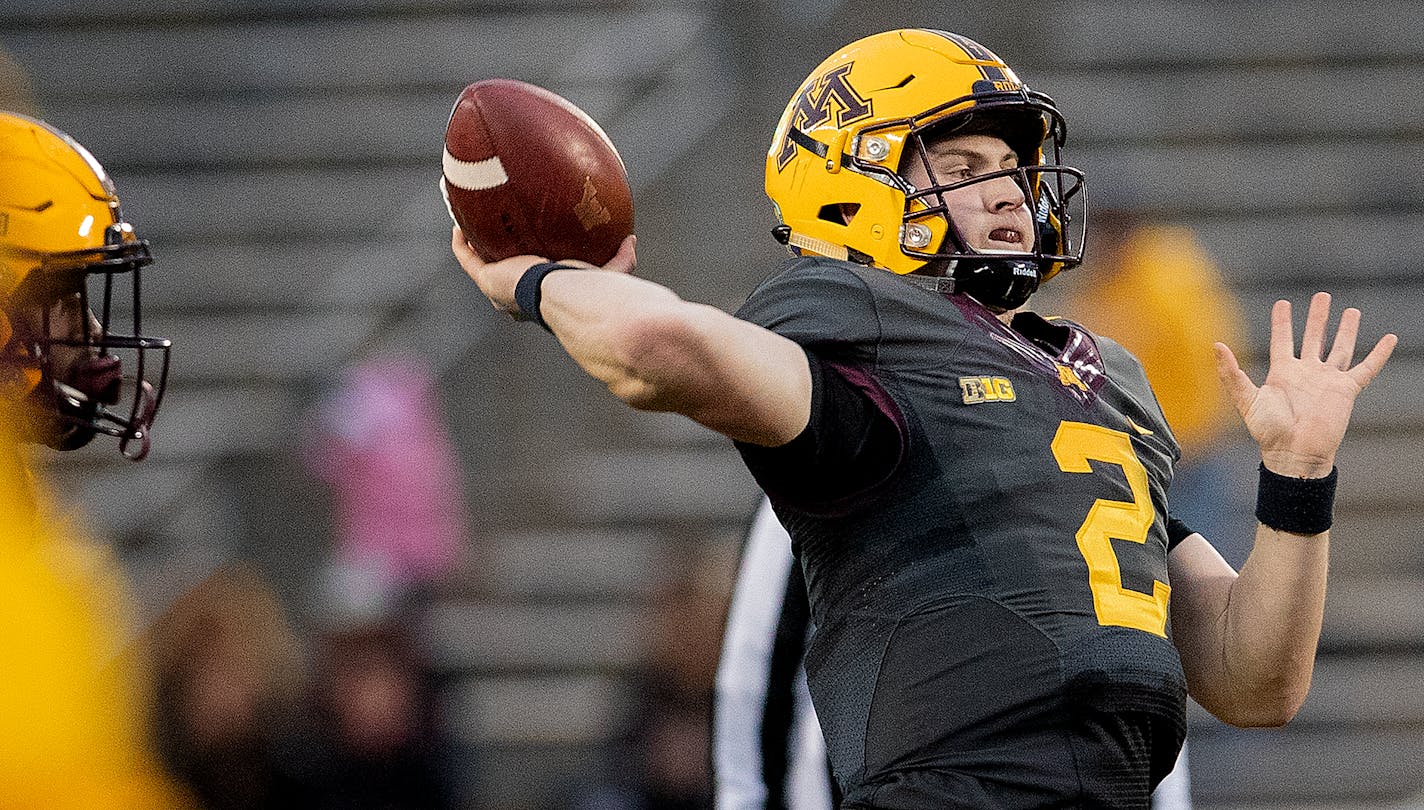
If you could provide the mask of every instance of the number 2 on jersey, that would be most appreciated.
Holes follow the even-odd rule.
[[[1088,566],[1090,588],[1099,625],[1133,628],[1165,637],[1170,586],[1154,579],[1152,595],[1122,587],[1120,565],[1111,543],[1115,539],[1144,544],[1155,515],[1149,492],[1147,471],[1137,457],[1128,434],[1092,424],[1064,421],[1060,425],[1052,444],[1052,451],[1061,470],[1068,473],[1092,473],[1090,460],[1121,466],[1133,497],[1132,502],[1097,499],[1076,534],[1077,545]]]

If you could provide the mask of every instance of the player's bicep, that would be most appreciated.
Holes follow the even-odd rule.
[[[1227,611],[1237,573],[1202,535],[1193,532],[1176,545],[1168,557],[1169,576],[1172,588],[1170,609],[1173,641],[1179,651],[1190,692],[1203,705],[1209,705],[1213,694],[1230,689],[1224,655]]]

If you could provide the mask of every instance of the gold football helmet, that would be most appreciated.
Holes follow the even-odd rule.
[[[123,219],[114,185],[105,170],[83,146],[48,124],[19,114],[0,111],[0,406],[14,414],[25,437],[64,450],[82,446],[99,433],[118,437],[122,455],[137,460],[148,454],[150,426],[158,410],[167,378],[169,340],[141,335],[140,268],[151,261],[148,242],[137,238],[131,225]],[[113,334],[109,324],[121,315],[133,318],[131,335]],[[123,301],[118,290],[126,279],[131,297]],[[89,279],[97,279],[92,297]]]
[[[799,251],[854,261],[900,274],[923,273],[952,277],[955,288],[972,294],[984,303],[1009,309],[1019,306],[1044,280],[1080,262],[1087,214],[1082,173],[1060,163],[1066,125],[1050,97],[1027,88],[1001,59],[979,43],[957,34],[925,29],[901,29],[874,35],[850,44],[821,63],[803,83],[783,113],[767,157],[764,184],[782,223],[774,232],[779,240]],[[1012,176],[1033,208],[1035,231],[1032,251],[1024,253],[977,252],[962,238],[943,193],[1005,176]],[[937,181],[925,152],[926,139],[969,132],[1001,137],[1018,156],[1018,167],[955,182]],[[923,161],[931,184],[918,189],[904,178],[909,161]]]

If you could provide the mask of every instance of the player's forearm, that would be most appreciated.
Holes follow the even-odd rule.
[[[1349,307],[1341,313],[1334,340],[1326,347],[1331,296],[1321,291],[1312,297],[1298,349],[1288,300],[1278,300],[1271,310],[1270,365],[1262,386],[1254,385],[1226,344],[1216,343],[1219,377],[1261,450],[1263,463],[1256,513],[1261,522],[1252,554],[1238,578],[1205,574],[1207,596],[1190,600],[1192,625],[1208,610],[1214,621],[1210,633],[1193,626],[1184,633],[1189,648],[1203,651],[1210,662],[1196,669],[1209,699],[1224,696],[1263,700],[1265,720],[1278,723],[1290,719],[1306,697],[1322,619],[1335,481],[1332,466],[1358,395],[1380,372],[1398,341],[1394,335],[1385,335],[1359,364],[1352,361],[1360,322],[1360,311]],[[1217,583],[1228,581],[1224,610]]]
[[[1231,691],[1217,715],[1236,725],[1280,725],[1293,718],[1308,694],[1322,621],[1327,580],[1329,531],[1313,536],[1294,535],[1258,525],[1253,551],[1231,588],[1222,622],[1222,682]]]
[[[650,384],[652,376],[650,350],[658,343],[648,340],[649,324],[677,317],[677,313],[686,303],[666,287],[633,276],[582,270],[567,270],[548,274],[541,285],[540,315],[571,357],[589,374],[615,389],[632,390]]]
[[[684,301],[665,288],[639,278],[605,273],[572,271],[551,273],[542,285],[541,315],[573,359],[590,375],[605,383],[613,394],[637,409],[680,413],[734,439],[764,444],[780,444],[794,437],[809,419],[810,379],[804,352],[792,342],[710,306]]]

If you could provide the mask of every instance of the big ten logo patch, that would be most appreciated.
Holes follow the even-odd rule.
[[[986,402],[1010,402],[1016,400],[1016,394],[1010,381],[1002,377],[962,377],[958,380],[963,396],[963,403],[968,404],[976,404]]]
[[[805,132],[825,124],[834,117],[834,125],[838,128],[870,116],[872,112],[872,102],[861,95],[847,79],[854,65],[852,62],[837,67],[810,82],[797,100],[789,126]],[[778,170],[784,169],[794,156],[796,147],[789,134],[784,137],[778,160]]]

